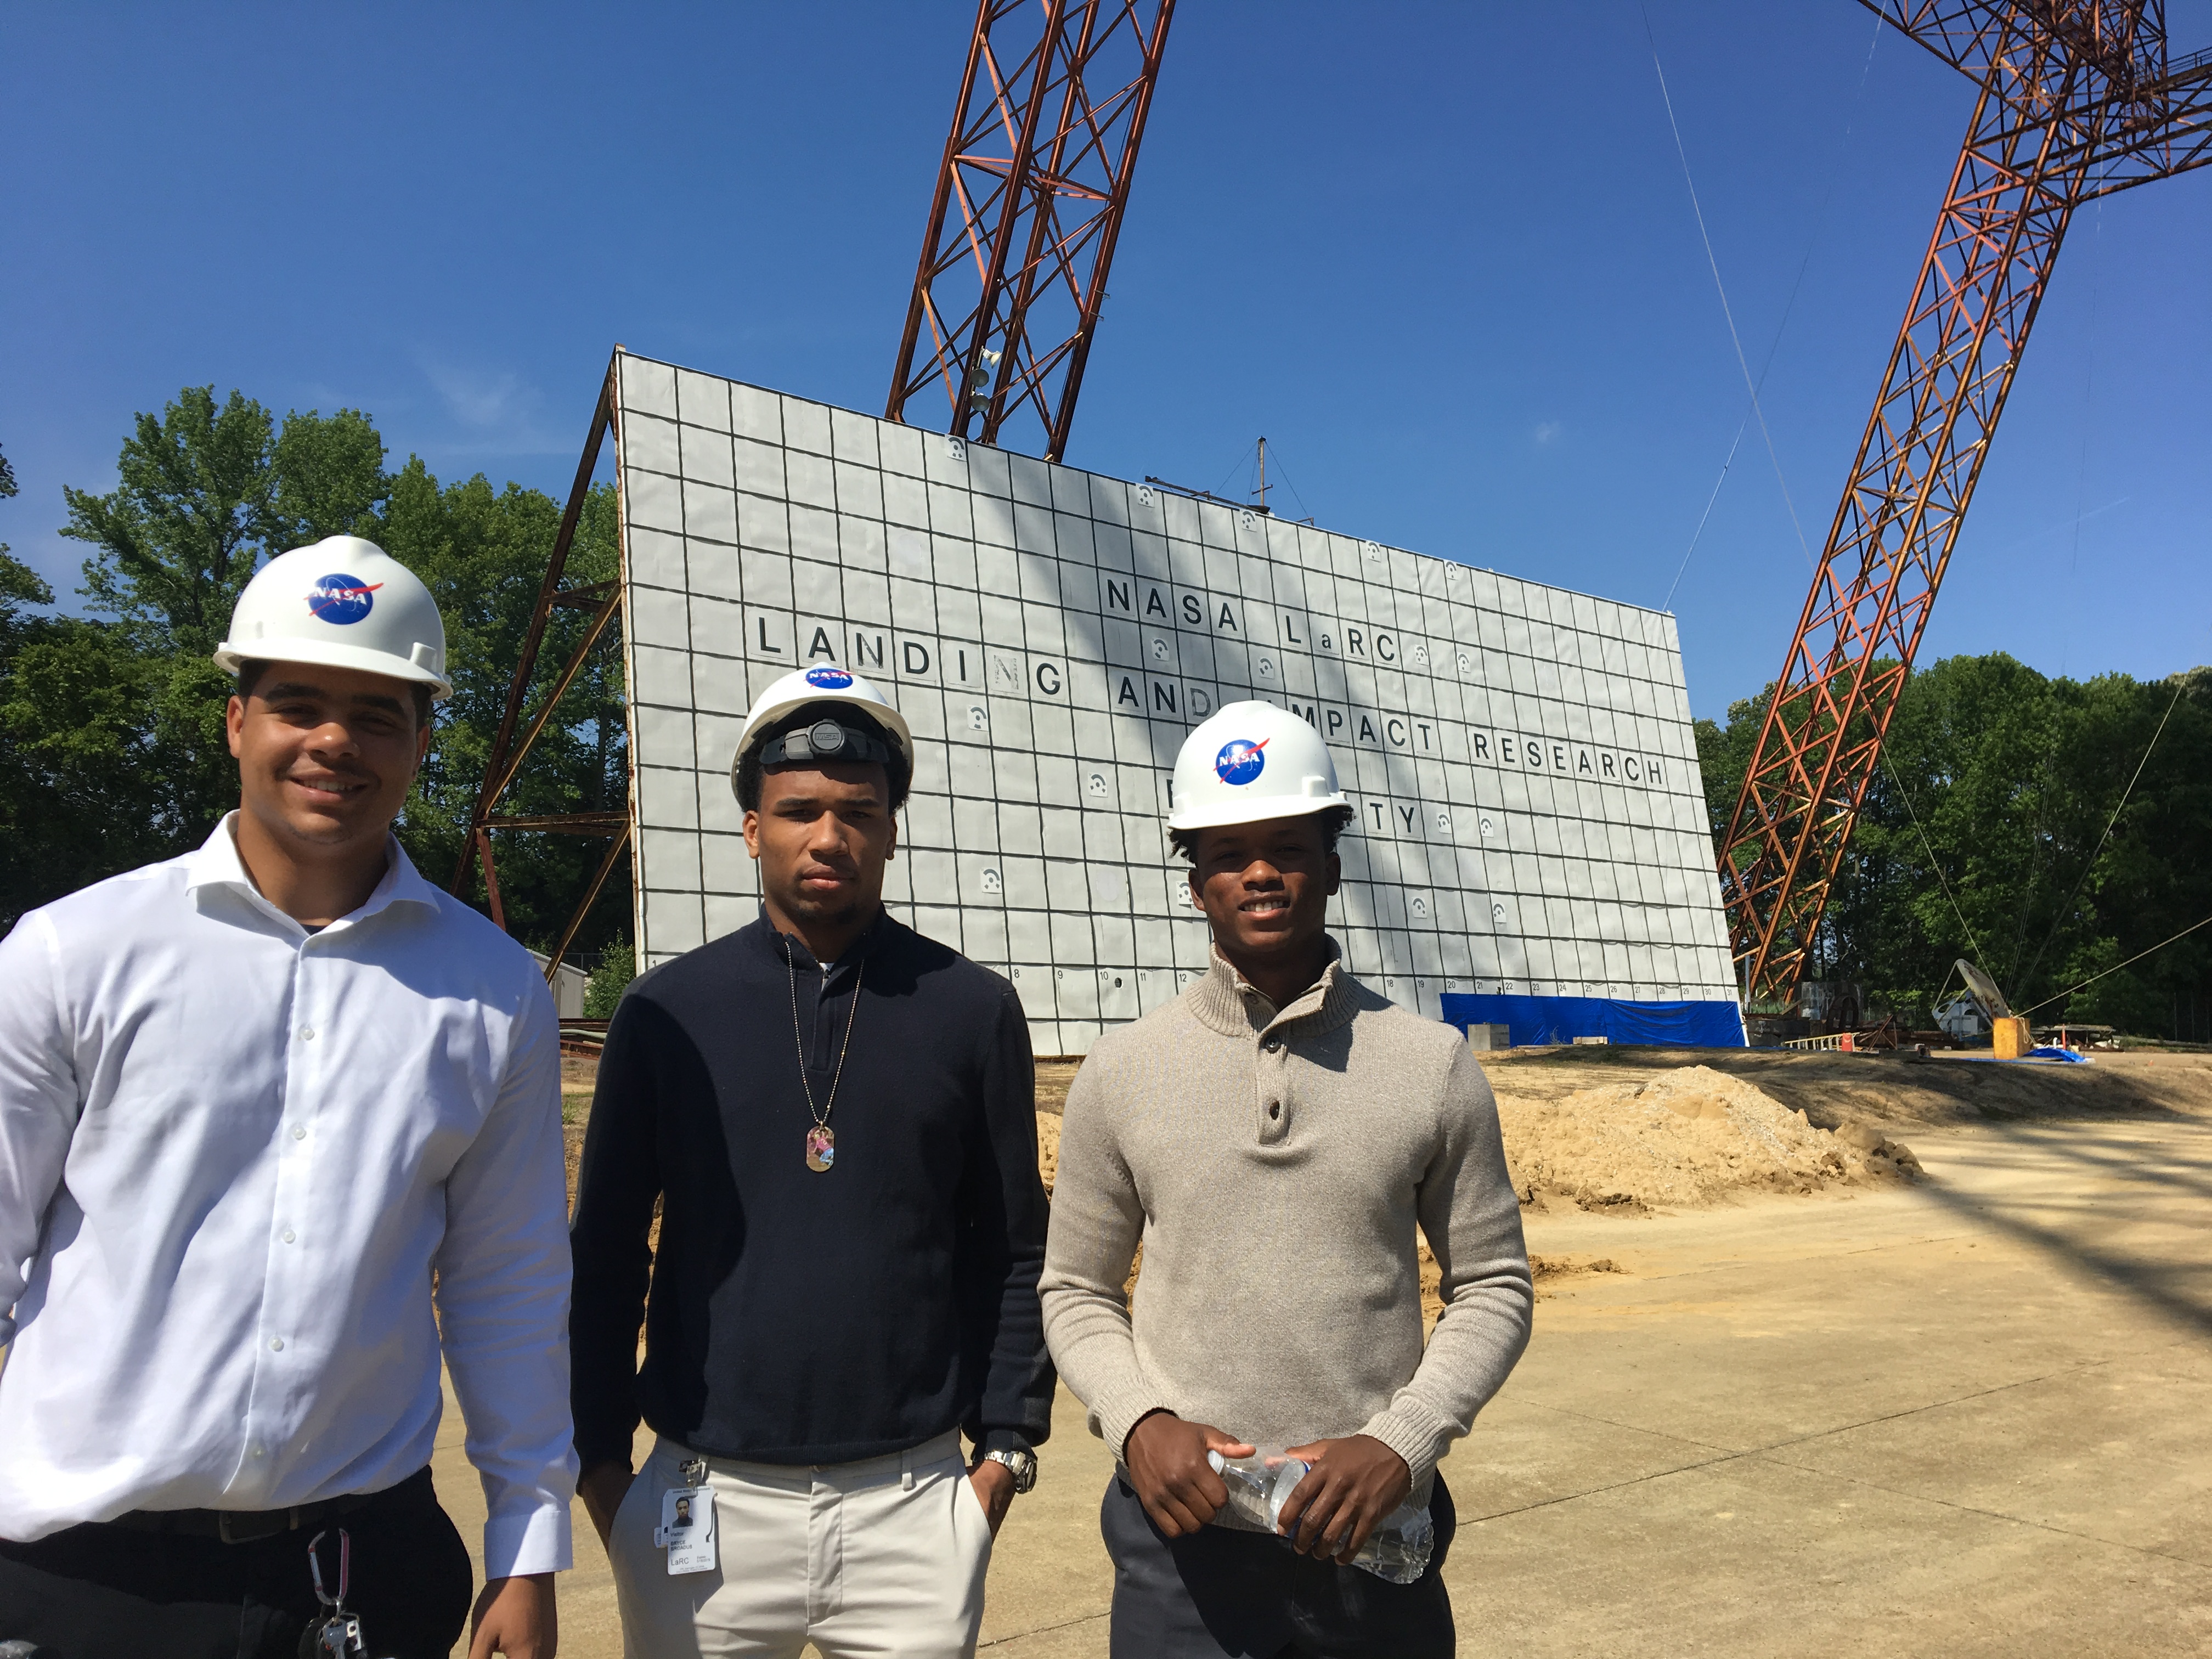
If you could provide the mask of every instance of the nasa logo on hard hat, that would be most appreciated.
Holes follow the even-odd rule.
[[[806,672],[805,679],[809,684],[823,690],[842,690],[849,688],[854,683],[854,678],[848,671],[830,666],[818,666]]]
[[[320,578],[305,598],[312,614],[322,621],[343,626],[357,623],[369,617],[374,605],[374,594],[383,584],[365,584],[356,577],[343,574],[331,574]]]
[[[1247,785],[1259,778],[1265,766],[1265,738],[1259,743],[1240,738],[1231,741],[1220,750],[1214,761],[1214,770],[1223,781],[1232,786]]]

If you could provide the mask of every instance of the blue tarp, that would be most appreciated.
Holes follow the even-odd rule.
[[[1442,995],[1443,1019],[1462,1029],[1472,1024],[1506,1024],[1514,1044],[1564,1043],[1577,1036],[1606,1036],[1612,1043],[1734,1048],[1746,1046],[1740,1006],[1733,1000],[1637,1001],[1600,998],[1448,993]]]

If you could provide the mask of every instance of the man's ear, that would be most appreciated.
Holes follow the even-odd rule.
[[[1341,877],[1341,857],[1337,852],[1332,852],[1327,855],[1325,896],[1335,896],[1340,890]]]
[[[759,833],[759,812],[757,808],[744,810],[742,823],[743,837],[750,857],[757,861],[760,856]]]
[[[228,744],[230,754],[235,758],[240,755],[240,736],[246,709],[244,700],[234,693],[228,700],[226,710],[226,730]]]

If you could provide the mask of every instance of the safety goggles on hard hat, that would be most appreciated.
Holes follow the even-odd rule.
[[[881,739],[831,719],[824,719],[768,740],[762,747],[760,763],[764,767],[817,760],[890,765],[893,752]]]

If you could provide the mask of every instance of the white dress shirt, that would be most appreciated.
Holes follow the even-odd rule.
[[[391,1487],[429,1462],[441,1416],[441,1340],[489,1504],[483,1555],[489,1577],[568,1568],[574,1473],[565,1325],[569,1285],[556,1017],[541,973],[526,951],[464,903],[428,886],[393,841],[387,872],[365,905],[313,935],[262,897],[240,865],[232,815],[196,853],[108,879],[25,915],[0,946],[0,1310],[13,1306],[13,1345],[0,1377],[0,1535],[21,1541],[137,1509],[270,1510]]]

